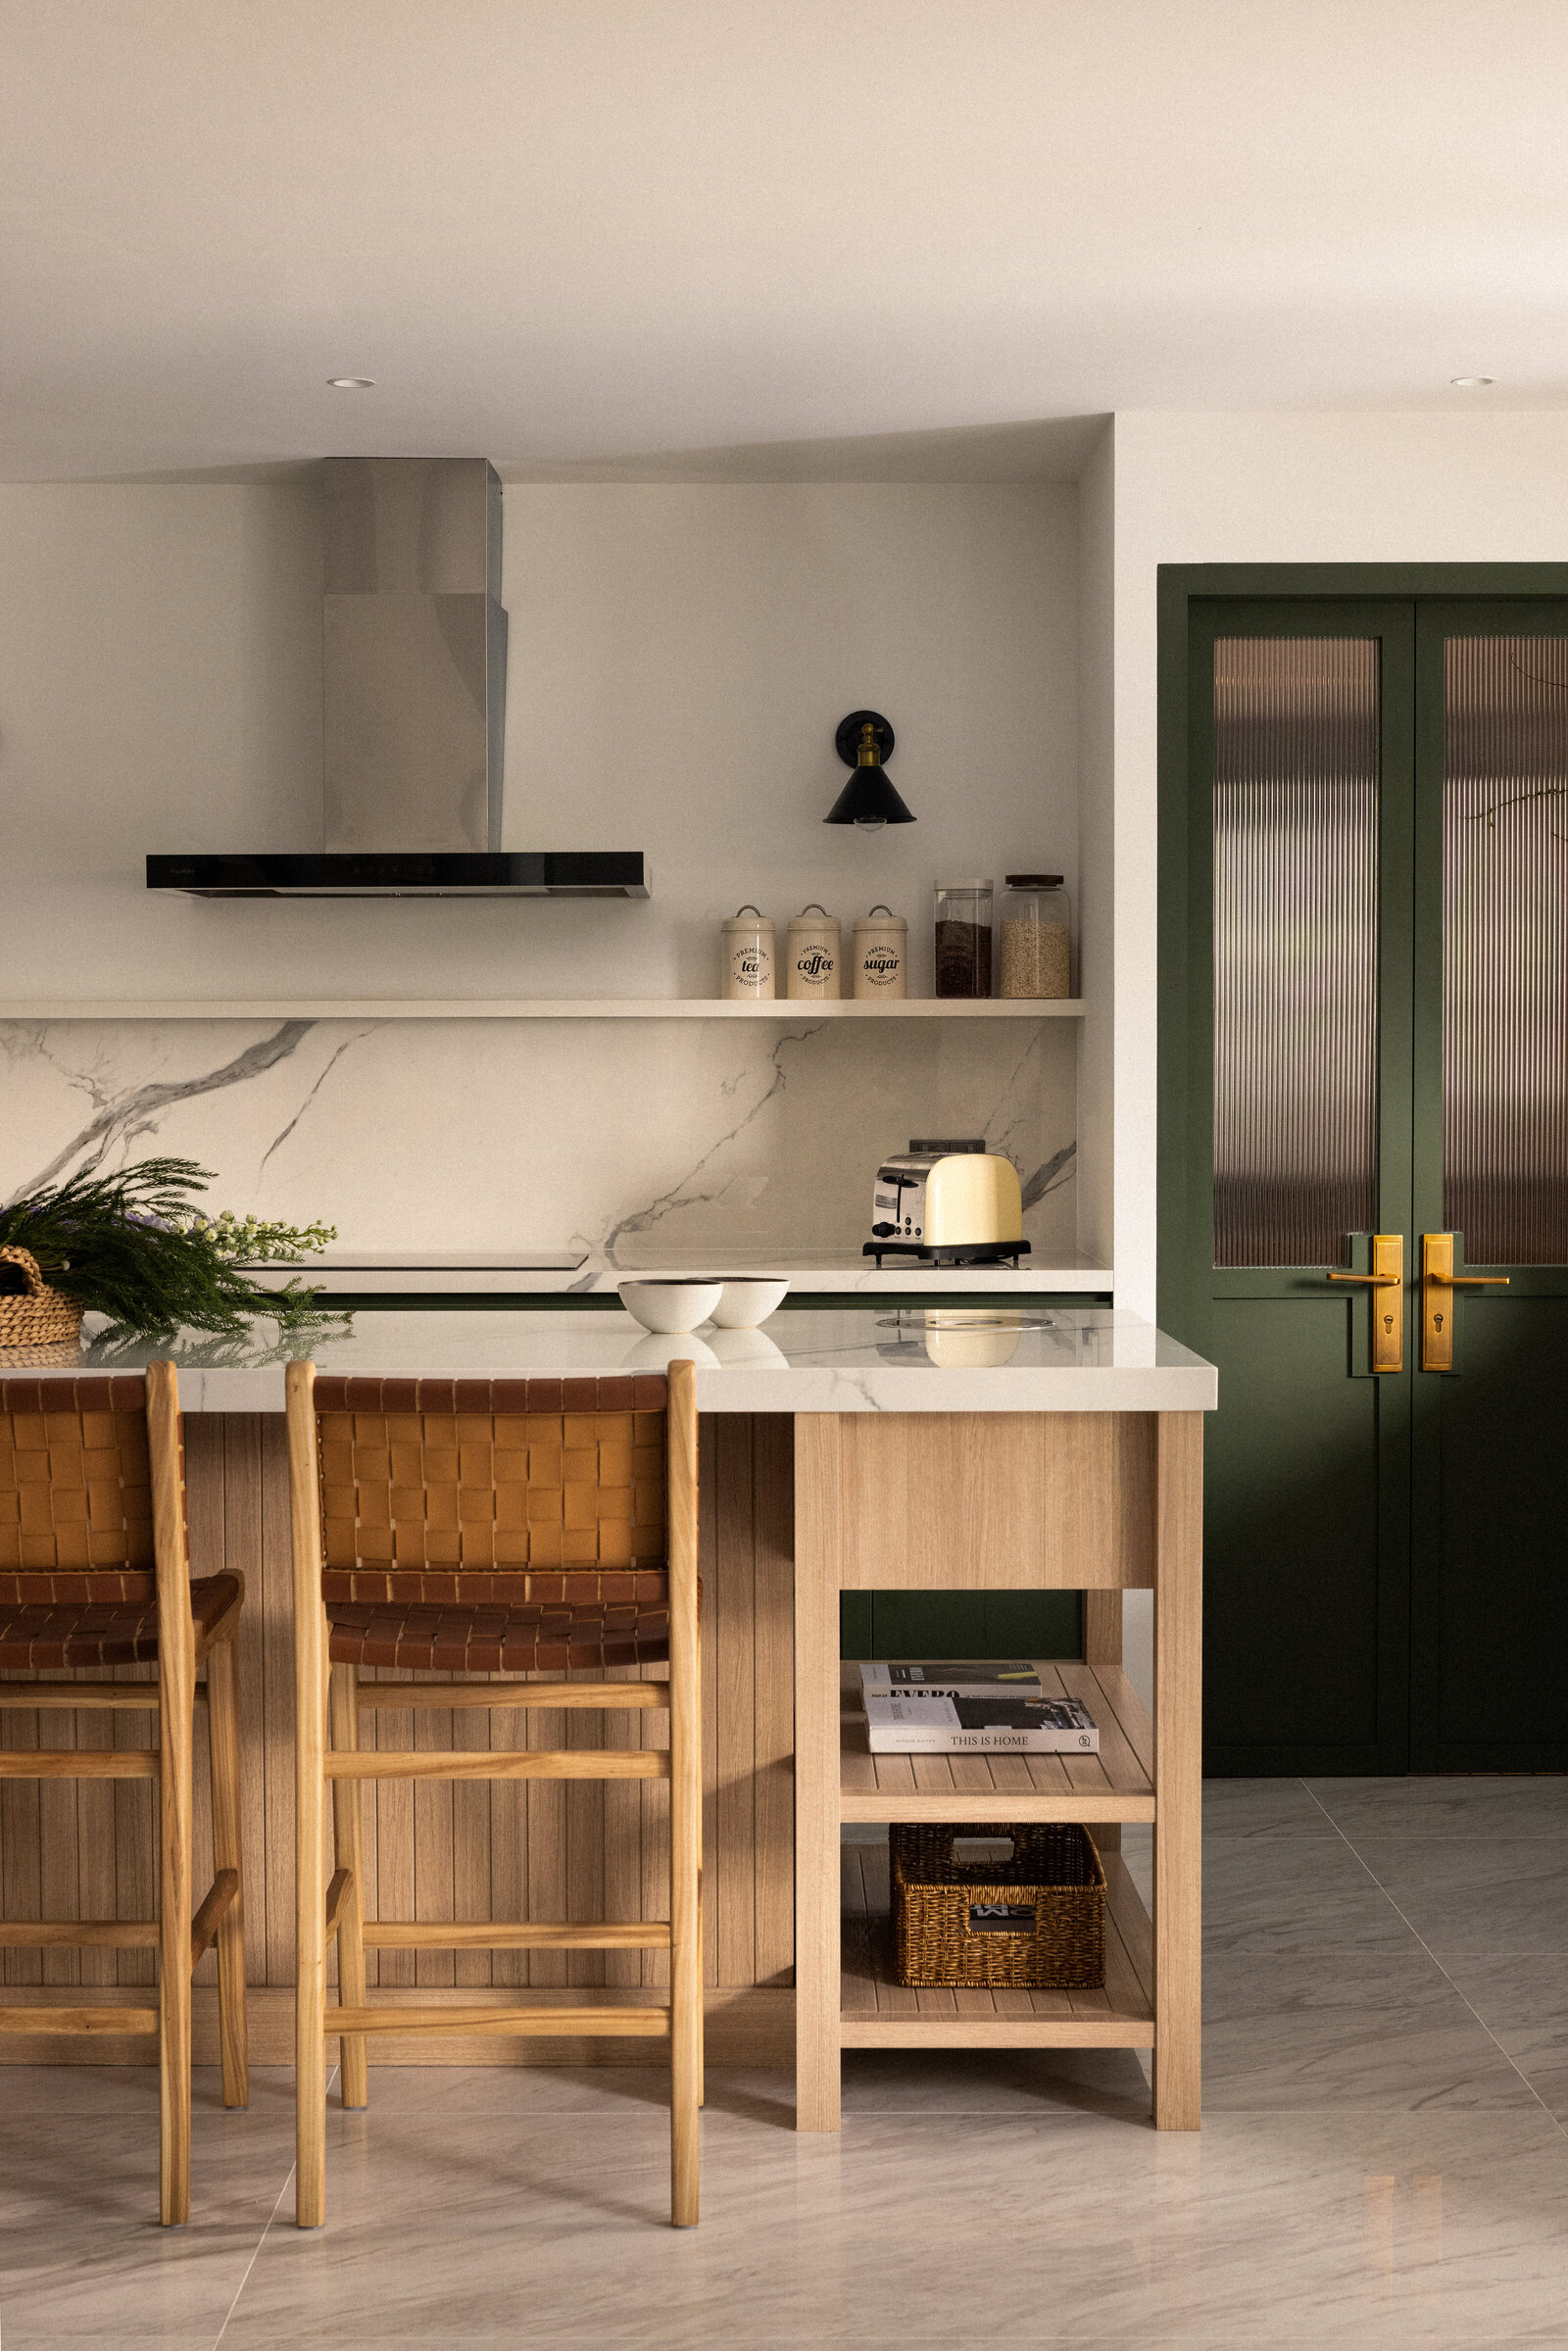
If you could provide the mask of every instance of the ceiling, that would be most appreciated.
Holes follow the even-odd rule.
[[[1080,462],[1089,418],[1122,408],[1568,406],[1568,11],[1559,0],[12,0],[0,27],[0,478],[63,478],[283,466],[331,453],[486,453],[513,478],[1040,474]],[[334,374],[373,376],[371,392],[329,391]],[[1492,389],[1453,390],[1451,376],[1495,375]]]

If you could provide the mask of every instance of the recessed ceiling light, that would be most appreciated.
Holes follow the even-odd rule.
[[[348,376],[327,378],[328,387],[346,390],[355,390],[374,388],[375,379]]]
[[[1458,388],[1478,388],[1493,385],[1496,379],[1491,375],[1481,374],[1459,375],[1449,379],[1451,386]]]

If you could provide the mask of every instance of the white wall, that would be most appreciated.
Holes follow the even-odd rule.
[[[407,994],[707,995],[715,985],[717,920],[751,898],[781,920],[814,897],[848,920],[881,898],[910,918],[915,991],[929,990],[930,881],[1050,861],[1076,873],[1075,498],[1068,485],[579,485],[508,488],[505,595],[512,621],[506,840],[508,847],[641,847],[652,858],[655,896],[647,905],[149,901],[140,863],[148,850],[309,849],[319,845],[319,538],[313,491],[255,487],[16,487],[0,489],[0,995]],[[889,714],[900,738],[891,771],[918,822],[872,837],[820,822],[846,777],[830,740],[841,715],[865,705]]]
[[[1156,572],[1160,563],[1568,561],[1568,416],[1546,411],[1437,416],[1429,414],[1120,415],[1114,423],[1115,995],[1115,1254],[1118,1302],[1152,1316],[1155,1255],[1156,761]]]
[[[1107,425],[1088,462],[1079,486],[1079,597],[1080,992],[1086,1003],[1079,1065],[1079,1227],[1081,1250],[1099,1264],[1114,1264],[1114,1108],[1113,1100],[1114,1000],[1115,743],[1114,719],[1115,447],[1113,430]]]

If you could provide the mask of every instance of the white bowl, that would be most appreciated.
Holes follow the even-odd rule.
[[[787,1280],[743,1278],[723,1280],[721,1299],[711,1311],[711,1319],[721,1330],[753,1330],[780,1306],[790,1288]]]
[[[621,1304],[646,1330],[662,1334],[689,1334],[713,1315],[721,1300],[722,1285],[717,1281],[654,1278],[621,1281],[617,1287]]]

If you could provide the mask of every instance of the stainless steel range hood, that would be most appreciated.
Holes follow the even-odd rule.
[[[323,628],[324,810],[321,850],[290,855],[154,855],[147,857],[147,887],[208,897],[391,896],[647,897],[649,880],[642,853],[505,852],[500,848],[508,633],[501,598],[502,485],[486,460],[333,459],[326,461]]]

